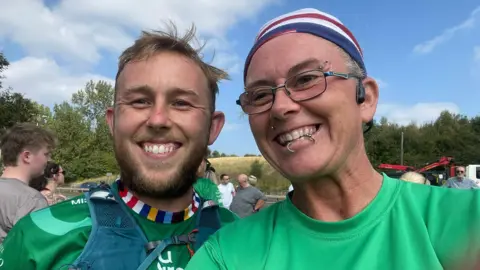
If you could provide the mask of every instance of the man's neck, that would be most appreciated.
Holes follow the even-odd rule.
[[[339,221],[353,217],[360,212],[375,198],[381,187],[383,180],[382,175],[375,171],[364,151],[358,151],[350,156],[342,170],[329,175],[295,185],[292,201],[302,212],[314,219],[330,222]]]
[[[17,166],[16,167],[8,166],[10,167],[5,167],[2,176],[1,174],[1,178],[12,178],[17,179],[27,184],[30,182],[31,178],[30,176],[24,168],[21,168]]]
[[[193,188],[187,192],[179,198],[171,199],[164,199],[164,200],[156,198],[152,198],[143,196],[137,196],[137,194],[134,194],[138,199],[154,208],[164,211],[173,212],[177,212],[182,211],[188,207],[192,203],[193,193]]]

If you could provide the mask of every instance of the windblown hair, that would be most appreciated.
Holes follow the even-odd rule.
[[[144,60],[157,54],[163,52],[175,52],[189,58],[199,65],[206,77],[208,82],[208,86],[211,91],[212,103],[211,107],[212,111],[215,109],[215,103],[216,95],[219,91],[218,82],[224,79],[229,79],[229,75],[224,71],[203,61],[201,51],[205,44],[196,49],[190,43],[200,44],[196,36],[196,29],[193,24],[183,36],[179,36],[176,26],[171,22],[166,31],[157,30],[153,31],[143,31],[141,36],[136,40],[134,44],[123,52],[119,58],[118,71],[116,77],[116,81],[127,64],[133,61],[139,61]]]

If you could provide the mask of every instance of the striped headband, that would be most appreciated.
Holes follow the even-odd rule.
[[[255,42],[247,57],[244,69],[244,81],[252,57],[257,50],[268,41],[274,38],[287,33],[308,33],[325,39],[335,44],[344,50],[366,72],[366,69],[363,60],[363,54],[359,44],[351,32],[345,27],[341,21],[331,15],[312,8],[305,8],[282,15],[267,22],[260,30],[255,40]]]

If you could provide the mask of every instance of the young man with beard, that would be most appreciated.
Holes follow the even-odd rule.
[[[322,269],[400,270],[441,269],[478,269],[468,265],[480,255],[480,191],[439,188],[402,181],[378,173],[369,160],[364,144],[363,125],[373,120],[379,96],[379,89],[374,79],[366,75],[366,69],[359,43],[345,25],[332,15],[313,9],[303,9],[282,15],[268,22],[261,28],[247,59],[244,70],[245,90],[237,102],[249,116],[249,122],[258,148],[269,163],[293,184],[294,189],[286,199],[219,231],[206,242],[190,262],[187,269]]]
[[[184,37],[178,37],[174,28],[169,32],[146,32],[120,56],[118,72],[116,78],[114,107],[107,110],[106,117],[113,136],[115,155],[121,169],[121,177],[112,187],[112,195],[102,187],[95,192],[60,203],[28,216],[20,221],[5,240],[0,257],[1,262],[0,269],[156,269],[183,269],[193,254],[195,242],[189,242],[195,234],[195,229],[207,220],[197,217],[205,214],[200,208],[207,208],[202,203],[214,199],[219,191],[214,184],[196,183],[196,172],[208,146],[215,141],[224,124],[224,114],[215,110],[215,97],[218,91],[218,81],[227,77],[225,72],[203,62],[198,53],[189,44],[195,37],[194,27]],[[236,220],[235,215],[223,208],[217,209],[218,222],[223,224]],[[123,209],[129,213],[128,217],[118,212]],[[91,227],[102,223],[102,227]]]

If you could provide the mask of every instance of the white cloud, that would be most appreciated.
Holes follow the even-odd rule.
[[[231,74],[235,74],[241,72],[243,67],[243,62],[238,55],[221,52],[216,54],[215,55],[214,59],[212,64],[216,66],[223,67]]]
[[[472,11],[470,15],[466,20],[459,24],[450,28],[444,30],[443,33],[437,36],[430,40],[424,42],[415,46],[413,50],[416,53],[421,54],[425,54],[429,53],[435,49],[435,47],[450,40],[459,32],[464,30],[473,28],[479,19],[480,13],[480,6]]]
[[[60,0],[60,3],[49,9],[42,1],[34,0],[20,0],[16,1],[2,1],[2,11],[0,15],[0,37],[7,38],[23,47],[32,56],[41,57],[52,55],[59,57],[65,60],[95,63],[99,61],[103,50],[117,53],[130,44],[133,39],[138,35],[141,29],[156,29],[163,26],[167,19],[176,23],[180,30],[185,29],[194,21],[201,36],[222,38],[230,28],[240,20],[251,18],[266,6],[278,0],[251,0],[235,1],[213,0],[208,1],[190,0],[180,1],[158,0],[144,0],[140,3],[136,1],[124,0]]]
[[[473,49],[473,61],[470,72],[474,80],[480,80],[480,46],[475,46]]]
[[[10,86],[17,92],[23,93],[27,97],[47,106],[51,106],[55,103],[59,103],[70,98],[72,93],[84,88],[85,84],[90,80],[96,81],[101,80],[107,81],[113,85],[113,80],[105,77],[89,73],[77,74],[70,73],[63,69],[53,60],[45,58],[26,57],[18,61],[11,63],[9,67],[5,72],[4,86]]]
[[[412,105],[386,104],[379,104],[377,109],[376,118],[385,117],[390,121],[401,125],[407,125],[411,123],[414,123],[419,125],[436,120],[442,111],[447,110],[453,113],[460,113],[460,108],[456,104],[448,102],[441,102],[437,103],[419,103]]]
[[[476,46],[475,48],[474,46],[474,61],[476,62],[480,62],[480,46]]]
[[[375,78],[375,82],[376,81],[378,85],[380,90],[384,89],[389,87],[389,84],[385,81],[381,79],[377,78]]]
[[[233,74],[241,71],[242,63],[239,57],[235,54],[232,41],[226,38],[226,34],[231,27],[240,21],[251,19],[268,5],[283,0],[251,0],[235,1],[213,0],[188,0],[180,1],[158,0],[142,0],[140,5],[139,1],[121,0],[58,0],[54,6],[46,6],[45,1],[33,0],[1,1],[0,23],[0,41],[6,40],[20,47],[26,53],[25,58],[13,62],[5,74],[5,84],[35,100],[48,105],[70,98],[71,93],[83,87],[88,80],[109,79],[92,72],[92,68],[102,60],[106,53],[116,57],[124,49],[140,34],[140,30],[162,29],[169,20],[174,22],[181,33],[195,22],[200,42],[208,41],[204,49],[208,55],[215,50],[213,63]]]

